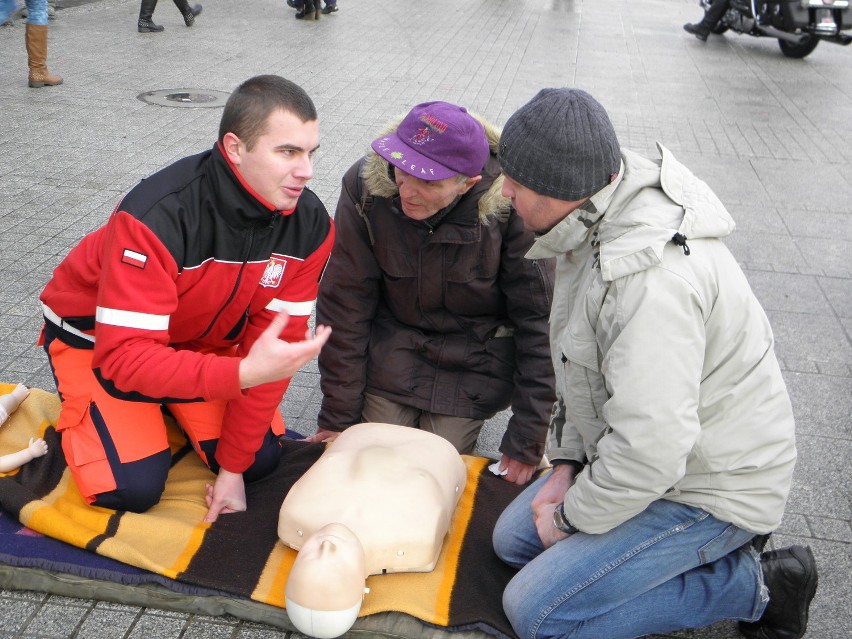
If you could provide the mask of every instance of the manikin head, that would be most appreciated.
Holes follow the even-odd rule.
[[[289,618],[297,629],[304,634],[321,639],[330,639],[346,632],[356,619],[366,592],[365,583],[367,575],[364,550],[360,541],[352,531],[342,524],[332,523],[322,527],[307,540],[299,551],[288,577],[285,594],[286,607]]]

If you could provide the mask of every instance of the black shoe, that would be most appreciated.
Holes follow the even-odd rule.
[[[302,9],[295,14],[296,19],[314,20],[318,20],[320,17],[320,10],[315,10],[313,6],[308,7],[306,4]]]
[[[338,10],[338,8],[336,4],[334,5],[326,5],[321,11],[322,14],[328,14],[339,11]]]
[[[160,25],[156,24],[150,19],[146,19],[140,18],[137,25],[139,33],[156,32],[160,32],[164,31],[164,27]]]
[[[287,5],[292,8],[297,9],[302,9],[304,5],[304,2],[299,0],[286,0]]]
[[[761,618],[755,622],[739,622],[739,628],[741,633],[750,639],[800,639],[805,633],[808,620],[809,606],[816,592],[818,580],[817,569],[813,553],[809,547],[792,546],[790,547],[766,552],[761,555],[761,568],[763,572],[764,584],[769,589],[769,601]]]
[[[184,14],[184,20],[187,27],[193,26],[195,19],[202,11],[202,4],[191,5],[189,13]]]
[[[688,23],[683,26],[683,29],[692,34],[700,40],[705,42],[711,30],[700,23],[690,24]]]
[[[760,535],[756,535],[749,543],[758,553],[762,553],[764,550],[772,534],[771,532],[769,533]]]

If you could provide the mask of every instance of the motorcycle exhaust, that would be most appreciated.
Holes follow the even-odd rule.
[[[784,40],[793,44],[800,44],[809,37],[814,37],[807,34],[794,34],[782,31],[770,26],[765,26],[757,25],[756,28],[764,35],[779,39]]]

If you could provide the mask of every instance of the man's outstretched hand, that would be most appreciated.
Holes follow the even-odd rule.
[[[309,329],[305,335],[305,340],[300,342],[287,342],[278,338],[289,321],[289,315],[283,311],[277,314],[251,348],[248,354],[239,364],[240,387],[244,389],[292,377],[299,369],[312,359],[317,356],[331,333],[331,328],[320,325],[312,336]]]

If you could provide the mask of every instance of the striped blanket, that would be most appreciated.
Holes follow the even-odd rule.
[[[324,445],[284,439],[285,455],[274,474],[247,486],[247,512],[223,515],[213,525],[202,522],[206,510],[204,485],[214,479],[212,473],[200,462],[176,427],[169,433],[174,459],[162,501],[143,515],[85,505],[62,457],[59,435],[54,428],[59,409],[58,396],[33,388],[29,397],[0,430],[0,455],[24,448],[31,436],[43,436],[50,447],[48,454],[11,473],[0,476],[0,507],[27,528],[75,547],[134,566],[182,584],[284,609],[284,583],[297,553],[281,544],[276,534],[279,508],[287,491],[322,453]],[[419,621],[403,632],[395,619],[395,636],[428,637],[430,627],[440,631],[483,631],[502,638],[514,636],[501,607],[501,594],[513,572],[493,554],[490,537],[498,515],[520,489],[487,472],[488,459],[465,456],[468,478],[466,490],[459,503],[435,571],[427,573],[401,573],[369,576],[367,584],[370,590],[359,614],[375,622],[386,613],[402,613]],[[0,393],[10,392],[12,385],[0,384]]]

